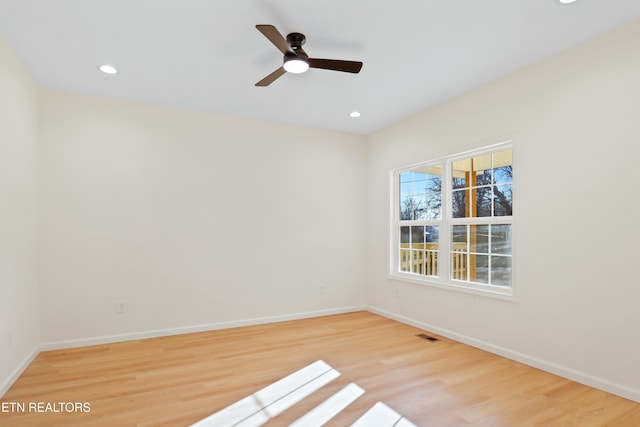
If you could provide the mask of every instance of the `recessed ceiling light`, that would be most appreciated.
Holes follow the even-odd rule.
[[[98,67],[101,72],[108,74],[116,74],[119,72],[118,71],[114,66],[107,64],[103,64]]]
[[[361,113],[358,111],[353,111],[349,113],[349,116],[353,118],[357,118],[361,116]]]
[[[557,1],[561,4],[568,4],[573,3],[578,0],[559,0]]]

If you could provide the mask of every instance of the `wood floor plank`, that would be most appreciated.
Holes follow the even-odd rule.
[[[640,404],[579,384],[460,343],[366,312],[359,312],[334,316],[64,350],[44,352],[39,355],[3,397],[1,402],[89,402],[89,413],[38,413],[0,412],[0,426],[188,426],[270,385],[303,367],[322,359],[342,375],[266,422],[265,426],[285,426],[291,424],[350,384],[357,384],[365,392],[330,420],[329,426],[350,426],[378,402],[382,402],[417,426],[506,426],[598,426],[634,427],[640,425]],[[424,332],[440,339],[432,343],[415,336]]]

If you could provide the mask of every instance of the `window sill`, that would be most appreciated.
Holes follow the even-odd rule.
[[[459,292],[486,297],[512,302],[518,302],[518,299],[515,297],[513,287],[508,288],[491,285],[476,284],[458,281],[443,281],[433,277],[427,277],[409,273],[391,273],[388,277],[392,280],[405,282],[457,292]]]

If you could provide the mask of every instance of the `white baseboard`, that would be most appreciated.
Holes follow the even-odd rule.
[[[200,325],[137,332],[133,333],[119,334],[72,340],[44,343],[37,346],[30,354],[14,371],[11,375],[4,380],[0,386],[0,398],[4,395],[18,378],[37,356],[42,351],[57,350],[112,343],[175,335],[241,327],[295,320],[361,311],[366,310],[366,306],[362,305],[323,310],[241,320],[220,322]]]
[[[616,383],[585,373],[547,361],[480,340],[445,329],[377,308],[371,306],[367,306],[367,310],[371,312],[424,330],[433,332],[448,338],[510,359],[568,379],[640,403],[640,390]]]
[[[632,388],[562,366],[534,357],[451,331],[371,306],[352,306],[341,308],[241,320],[220,322],[208,324],[103,336],[91,338],[44,343],[35,348],[31,353],[0,386],[0,398],[4,395],[9,388],[41,351],[55,350],[159,337],[224,329],[272,323],[353,312],[366,310],[379,315],[455,340],[560,376],[625,398],[640,403],[640,390]]]
[[[137,332],[102,336],[96,337],[45,343],[41,344],[40,349],[42,351],[56,350],[112,343],[176,335],[201,332],[272,323],[316,317],[347,313],[366,310],[365,305],[323,310],[257,318],[241,320],[219,322],[215,323],[182,327]]]
[[[32,351],[23,361],[4,381],[0,386],[0,397],[1,399],[4,395],[18,378],[24,371],[33,361],[41,351],[40,346],[36,346]]]

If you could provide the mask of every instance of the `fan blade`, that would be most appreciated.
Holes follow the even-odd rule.
[[[277,79],[286,73],[285,67],[281,67],[276,70],[255,84],[255,86],[259,86],[262,87],[270,85],[272,83]]]
[[[273,25],[256,25],[256,28],[284,54],[290,51],[290,45],[286,40]]]
[[[354,73],[359,73],[363,65],[363,62],[353,61],[335,60],[327,59],[309,58],[308,60],[310,68],[315,68]]]

